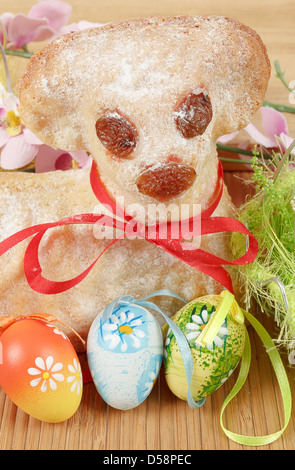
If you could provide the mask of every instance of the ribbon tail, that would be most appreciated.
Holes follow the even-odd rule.
[[[232,293],[234,292],[232,280],[230,275],[223,266],[209,263],[207,264],[200,262],[200,254],[205,254],[206,258],[210,260],[211,254],[199,249],[184,249],[188,244],[183,243],[176,240],[171,240],[170,242],[165,240],[155,240],[149,239],[149,241],[155,244],[168,253],[179,259],[189,265],[197,269],[215,280]],[[226,261],[224,260],[219,260],[221,262]]]
[[[92,269],[98,260],[106,250],[118,240],[125,237],[125,222],[119,221],[105,214],[100,214],[86,213],[68,217],[55,222],[40,224],[23,229],[0,242],[0,256],[8,251],[19,243],[32,236],[35,235],[30,242],[26,250],[24,258],[24,269],[26,278],[31,288],[37,292],[44,294],[49,294],[60,293],[73,287],[83,280]],[[118,229],[124,233],[110,242],[107,246],[91,265],[83,272],[79,275],[71,280],[59,282],[49,281],[42,276],[42,269],[39,262],[38,255],[38,251],[41,240],[47,230],[56,227],[71,225],[76,225],[87,224],[94,225],[95,223],[108,226],[115,229]]]
[[[254,236],[239,220],[228,217],[211,217],[202,219],[201,224],[201,231],[202,235],[224,232],[228,232],[239,233],[243,234],[249,237],[249,245],[247,250],[245,254],[238,258],[232,261],[225,260],[214,255],[210,254],[210,258],[206,262],[210,264],[215,264],[238,265],[249,264],[254,261],[257,255],[258,251],[258,241]]]
[[[230,275],[226,270],[226,269],[221,266],[202,265],[196,266],[198,265],[194,266],[200,271],[217,281],[220,284],[227,290],[233,294],[234,294],[234,290],[232,280]]]
[[[31,236],[36,234],[37,233],[46,226],[48,225],[46,224],[42,224],[40,225],[36,225],[22,230],[12,235],[0,242],[0,256],[1,256],[12,248],[18,244]]]
[[[215,196],[212,204],[206,209],[202,212],[201,216],[204,217],[210,217],[214,212],[219,204],[220,201],[222,196],[223,191],[223,187],[224,177],[222,164],[220,160],[218,158],[218,168],[217,185],[215,189]]]
[[[281,357],[268,333],[258,320],[248,312],[242,309],[242,312],[253,327],[266,348],[275,373],[277,378],[283,401],[284,413],[284,425],[279,431],[265,436],[251,436],[243,435],[232,432],[225,428],[223,421],[223,414],[227,405],[237,394],[241,389],[247,378],[249,371],[251,359],[251,348],[249,336],[246,329],[246,338],[244,351],[240,367],[239,375],[235,384],[222,406],[220,417],[220,424],[223,430],[228,437],[239,444],[253,446],[267,445],[273,442],[281,436],[288,425],[291,416],[292,408],[292,397],[288,379]]]
[[[16,322],[16,318],[11,316],[4,316],[0,318],[0,337],[4,331],[10,326],[14,323]]]
[[[120,209],[107,193],[101,180],[97,167],[96,162],[93,160],[90,173],[90,182],[93,192],[100,203],[111,212],[115,215],[126,221],[129,221],[133,219],[132,217],[125,214],[124,210]]]
[[[42,276],[42,269],[40,265],[38,254],[39,246],[45,231],[38,233],[30,242],[25,253],[24,260],[24,269],[26,278],[28,283],[33,290],[39,293],[48,295],[60,293],[70,289],[80,283],[89,273],[93,268],[99,259],[104,253],[107,250],[117,241],[122,238],[122,236],[115,239],[110,242],[99,255],[90,266],[77,276],[69,280],[63,281],[51,281]]]
[[[112,219],[108,216],[103,214],[102,215],[98,214],[86,213],[73,216],[67,217],[56,222],[52,222],[34,225],[21,230],[8,237],[0,242],[0,256],[1,256],[15,246],[30,237],[39,233],[43,233],[47,230],[51,228],[67,225],[93,224],[98,223],[103,223],[114,228],[119,228],[120,230],[124,230],[124,224],[121,223]]]

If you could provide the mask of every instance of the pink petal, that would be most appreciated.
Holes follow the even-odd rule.
[[[89,28],[100,27],[104,25],[101,23],[97,23],[91,22],[84,20],[80,20],[78,23],[79,30],[87,29]]]
[[[14,17],[15,15],[11,14],[13,13],[6,12],[0,15],[0,20],[6,32],[7,33],[9,26],[9,25],[11,21]],[[0,40],[3,45],[3,33],[1,29],[0,30]]]
[[[287,122],[283,114],[273,108],[269,107],[260,107],[260,111],[262,115],[262,125],[265,132],[268,137],[272,139],[276,136],[280,136],[281,132],[287,135],[289,134],[288,129]]]
[[[73,152],[69,152],[69,153],[72,157],[79,165],[80,168],[85,168],[91,166],[92,160],[92,159],[88,154],[86,151],[77,151]]]
[[[0,129],[0,148],[2,148],[8,141],[10,136],[8,134],[5,127],[1,126]]]
[[[23,134],[26,142],[30,144],[37,145],[43,145],[43,142],[34,134],[27,128],[24,128],[23,130]]]
[[[19,100],[17,96],[12,93],[8,92],[7,91],[4,95],[3,100],[3,105],[7,112],[11,110],[17,113],[17,108],[19,104]]]
[[[28,16],[31,18],[46,18],[48,21],[48,25],[53,31],[57,31],[66,24],[69,20],[72,13],[72,8],[69,4],[62,1],[56,0],[46,0],[40,2],[32,7],[30,11]]]
[[[72,24],[66,25],[61,28],[55,33],[50,37],[49,42],[51,42],[57,38],[58,37],[62,35],[78,31],[80,30],[78,23],[70,23]]]
[[[98,23],[94,23],[82,20],[77,23],[73,23],[66,25],[59,29],[59,31],[53,35],[50,39],[50,42],[57,38],[58,36],[69,33],[79,31],[84,29],[98,27],[102,26],[102,24]]]
[[[285,148],[284,150],[288,150],[286,149],[291,145],[294,140],[294,139],[290,137],[290,136],[283,133],[281,133],[280,138],[282,141]],[[295,148],[293,148],[293,150],[291,152],[292,155],[295,155]]]
[[[239,149],[247,150],[249,146],[251,143],[249,139],[248,139],[239,143],[238,146]],[[251,157],[243,154],[239,154],[240,158],[243,160],[249,160],[249,163]]]
[[[265,136],[259,130],[254,124],[251,123],[247,125],[245,129],[244,129],[257,144],[260,144],[267,148],[275,147],[277,146],[277,142]]]
[[[42,25],[35,31],[35,35],[34,36],[31,40],[33,42],[35,42],[49,40],[55,32],[53,29],[46,25]]]
[[[5,12],[0,15],[0,20],[6,31],[7,31],[8,28],[11,21],[14,17],[15,15],[9,12]]]
[[[35,172],[37,173],[41,173],[45,172],[54,171],[58,168],[56,168],[56,163],[60,156],[64,154],[68,154],[68,153],[62,150],[57,149],[59,150],[53,149],[52,147],[45,145],[43,145],[39,147],[38,155],[37,153],[35,164]]]
[[[222,144],[225,144],[233,139],[238,133],[239,132],[233,132],[233,133],[222,136],[218,138],[218,142]]]
[[[33,160],[37,153],[39,146],[33,145],[26,143],[23,134],[18,135],[13,137],[10,137],[8,141],[1,151],[1,167],[8,170],[17,169],[25,166]]]
[[[251,142],[249,142],[251,141],[247,139],[247,140],[242,141],[238,144],[238,148],[245,150],[247,149]]]
[[[72,162],[73,160],[70,154],[68,153],[62,153],[57,159],[55,163],[55,169],[65,171],[73,168],[72,166]]]
[[[29,18],[22,14],[18,14],[10,22],[7,30],[8,42],[13,43],[14,47],[20,48],[24,45],[33,40],[37,36],[38,30],[41,26],[46,26],[48,22],[46,19],[39,19]]]

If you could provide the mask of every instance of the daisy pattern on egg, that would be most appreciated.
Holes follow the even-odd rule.
[[[167,334],[164,344],[164,358],[165,360],[168,356],[168,352],[167,350],[169,346],[171,339],[171,328],[169,328],[167,332]]]
[[[80,363],[79,363],[75,357],[73,360],[73,364],[68,364],[68,369],[71,375],[70,374],[67,378],[67,382],[72,385],[71,386],[70,390],[71,392],[75,392],[75,390],[78,396],[82,391],[83,384],[82,379],[82,372]]]
[[[190,343],[194,343],[196,347],[202,347],[198,342],[198,338],[209,321],[212,314],[215,310],[214,307],[209,313],[205,304],[201,310],[199,314],[193,313],[191,317],[192,321],[186,324],[186,329],[190,331],[185,335]],[[224,344],[224,342],[229,333],[227,328],[226,319],[221,326],[212,344],[206,344],[206,349],[211,350],[215,347],[221,348]]]
[[[139,349],[142,345],[142,341],[146,335],[142,328],[144,322],[141,315],[136,315],[128,309],[126,310],[119,306],[102,325],[102,335],[105,342],[107,342],[109,350],[119,350],[122,352],[132,352]]]
[[[150,394],[156,382],[160,370],[161,362],[158,362],[155,366],[154,370],[149,371],[148,374],[147,380],[144,385],[146,387],[143,392],[143,396],[146,397]]]
[[[232,374],[234,370],[235,369],[230,369],[226,376],[221,379],[221,385],[223,385]]]
[[[33,367],[28,369],[28,374],[36,377],[29,383],[33,387],[37,387],[39,384],[41,392],[46,392],[49,384],[50,390],[57,390],[57,382],[63,382],[65,378],[63,374],[59,373],[63,368],[63,363],[58,363],[54,364],[54,360],[52,356],[48,356],[45,360],[39,356],[35,360],[35,364],[37,368]]]
[[[139,374],[138,378],[137,391],[138,402],[141,403],[149,396],[152,391],[158,377],[160,370],[162,362],[163,356],[162,354],[151,355],[149,361],[147,361],[147,365],[146,369],[143,374]]]
[[[69,341],[69,339],[65,333],[60,329],[54,325],[50,324],[47,323],[46,325],[51,328],[52,328],[54,333],[58,335],[61,335],[65,340]]]

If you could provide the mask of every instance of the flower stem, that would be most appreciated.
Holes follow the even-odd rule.
[[[4,26],[0,20],[0,30],[2,31],[3,41],[2,46],[4,50],[5,50],[7,42],[7,37],[6,30]]]
[[[220,150],[224,150],[224,151],[236,153],[246,155],[253,157],[253,151],[248,150],[230,146],[218,143],[217,144],[217,149]],[[256,156],[261,157],[261,153]]]
[[[264,101],[263,104],[263,106],[266,106],[271,107],[277,110],[277,111],[289,113],[295,114],[295,107],[291,106],[287,106],[280,104],[273,103],[268,101]]]
[[[278,60],[277,60],[273,62],[275,63],[274,64],[277,75],[276,75],[281,81],[288,91],[294,94],[295,94],[295,90],[294,90],[291,88],[289,86],[284,77],[284,72],[281,71],[280,65]]]
[[[27,52],[23,50],[18,50],[6,49],[5,52],[6,55],[10,55],[17,56],[25,58],[31,58],[33,55],[33,53]]]
[[[8,65],[5,52],[3,48],[1,41],[0,43],[0,56],[2,56],[3,62],[4,63],[5,75],[7,89],[9,93],[12,93],[12,89],[11,85],[10,74]]]
[[[35,168],[33,167],[29,167],[31,168],[26,168],[22,170],[21,171],[29,173],[33,173],[35,172]],[[20,171],[19,169],[18,171]]]
[[[223,157],[219,157],[219,160],[226,162],[234,163],[247,164],[251,165],[251,160],[247,161],[248,160],[242,160],[227,158]],[[263,164],[259,162],[258,162],[258,164]]]
[[[286,160],[289,156],[291,152],[295,146],[295,138],[285,152],[280,162],[274,175],[273,181],[275,182],[278,177],[283,166]]]

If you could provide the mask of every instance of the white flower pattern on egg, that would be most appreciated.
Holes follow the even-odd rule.
[[[104,322],[102,326],[103,336],[105,341],[109,342],[108,347],[113,350],[119,345],[121,352],[126,352],[128,348],[133,348],[137,349],[141,346],[141,341],[145,336],[144,331],[138,328],[144,324],[139,316],[135,317],[134,313],[127,311],[121,311],[118,316],[114,313],[109,317],[108,321]]]
[[[148,375],[148,379],[146,383],[145,384],[146,388],[143,393],[143,397],[148,397],[151,392],[153,388],[159,374],[161,363],[159,360],[155,367],[155,370],[153,370],[149,371]]]
[[[223,377],[221,380],[221,385],[223,385],[232,374],[234,370],[235,369],[230,369],[227,375],[228,376]]]
[[[58,335],[61,335],[65,340],[69,341],[69,339],[65,333],[60,329],[54,325],[50,324],[47,323],[46,325],[51,328],[53,328],[53,332]]]
[[[169,328],[167,332],[167,334],[164,344],[164,358],[166,359],[168,354],[167,351],[167,347],[169,346],[170,342],[170,336],[169,336],[171,332],[171,328]]]
[[[82,372],[81,367],[79,362],[74,357],[73,364],[74,365],[70,364],[68,366],[69,373],[73,374],[67,377],[67,382],[71,384],[72,384],[70,389],[71,393],[76,391],[78,396],[81,393],[83,384],[82,381]]]
[[[56,381],[60,382],[64,381],[64,374],[59,373],[63,368],[63,363],[58,363],[54,364],[54,360],[52,356],[48,356],[45,360],[39,356],[35,360],[35,364],[38,368],[28,368],[28,374],[37,377],[30,382],[30,386],[34,387],[38,386],[42,382],[40,388],[41,392],[46,392],[48,385],[52,391],[57,390],[57,385]]]
[[[193,314],[191,318],[192,322],[186,323],[186,328],[191,331],[186,336],[189,342],[194,342],[197,347],[202,347],[198,342],[198,338],[209,321],[211,316],[213,312],[209,313],[208,312],[207,308],[203,308],[199,315]],[[216,337],[214,339],[212,344],[206,344],[206,348],[209,350],[213,349],[214,346],[219,348],[224,346],[224,340],[229,333],[226,324],[225,320],[218,332]]]

